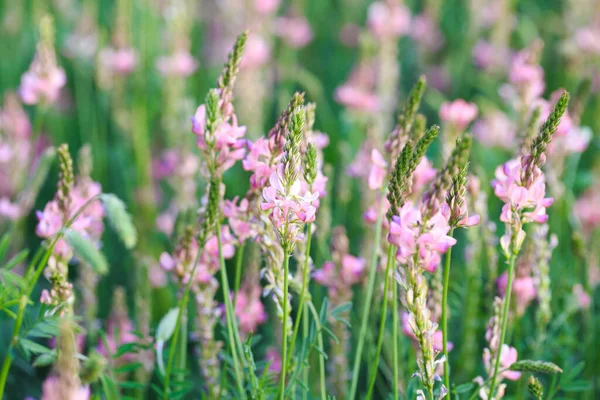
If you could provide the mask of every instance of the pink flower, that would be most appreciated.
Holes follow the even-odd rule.
[[[411,19],[410,10],[402,4],[378,1],[370,4],[368,11],[367,24],[370,31],[379,39],[390,38],[396,38],[407,34],[410,29]]]
[[[408,202],[400,209],[400,214],[392,217],[389,229],[388,241],[397,247],[396,259],[401,263],[408,263],[411,258],[418,254],[418,260],[421,267],[430,272],[434,272],[441,260],[441,254],[445,253],[448,249],[456,243],[455,239],[447,235],[450,229],[447,217],[440,211],[433,216],[424,224],[419,210],[413,207],[412,203]]]
[[[493,71],[500,70],[504,71],[508,66],[508,62],[510,59],[510,52],[508,48],[504,47],[500,47],[492,43],[480,39],[473,48],[472,53],[474,64],[479,68],[485,70],[491,70]]]
[[[414,345],[418,346],[417,340],[418,340],[414,332],[411,324],[414,324],[414,316],[406,312],[403,312],[402,317],[402,328],[403,334],[412,340]],[[433,333],[433,347],[435,351],[439,352],[443,352],[443,332],[440,330],[438,330]],[[452,351],[453,347],[453,342],[447,342],[448,351]]]
[[[307,45],[312,40],[313,36],[311,28],[308,21],[305,17],[279,17],[276,21],[276,35],[280,37],[289,45],[296,48],[301,48]]]
[[[413,181],[412,190],[413,193],[420,193],[425,186],[435,178],[436,174],[436,169],[432,166],[431,162],[426,158],[428,157],[423,157],[420,162],[417,166],[414,172],[412,177]]]
[[[276,11],[279,7],[281,0],[254,0],[254,6],[257,11],[262,14],[270,14]]]
[[[266,64],[271,59],[271,48],[268,42],[261,36],[257,34],[250,34],[246,42],[243,56],[240,67],[242,69],[249,69],[258,68]]]
[[[573,294],[575,297],[577,301],[577,305],[582,309],[589,309],[592,300],[590,296],[585,290],[581,284],[577,284],[573,286]]]
[[[251,189],[260,189],[264,187],[268,181],[270,175],[274,171],[281,156],[273,157],[271,150],[271,142],[262,136],[253,143],[249,141],[247,142],[248,152],[242,163],[243,168],[247,171],[252,171],[253,173],[250,178]]]
[[[499,111],[495,111],[481,119],[476,121],[473,126],[473,131],[475,136],[484,146],[505,148],[509,149],[514,147],[515,131],[514,122],[503,113]]]
[[[509,80],[514,88],[511,90],[516,90],[516,94],[509,94],[510,90],[504,89],[504,97],[520,102],[521,106],[528,108],[530,104],[542,95],[545,87],[544,76],[544,72],[541,66],[532,61],[532,56],[529,50],[525,49],[518,53],[513,59],[509,71]]]
[[[279,164],[276,170],[272,172],[269,178],[269,185],[263,189],[263,195],[264,201],[261,205],[262,211],[271,210],[270,218],[278,230],[286,223],[296,224],[300,222],[304,223],[313,222],[315,219],[316,208],[311,204],[320,197],[317,192],[313,193],[307,192],[303,195],[300,195],[301,184],[299,180],[291,183],[288,187],[284,185],[284,169],[283,164]]]
[[[341,287],[345,287],[353,285],[359,282],[364,271],[365,265],[364,259],[355,257],[348,254],[343,254],[341,261],[340,270],[338,271],[334,262],[325,262],[321,268],[313,273],[314,280],[324,286],[334,289]]]
[[[375,65],[371,63],[362,63],[353,69],[346,83],[336,89],[334,93],[334,97],[337,102],[355,111],[367,113],[374,113],[379,109],[380,105],[379,97],[376,92],[376,74]]]
[[[269,366],[269,372],[276,374],[279,374],[281,371],[282,361],[281,356],[278,350],[273,347],[272,347],[267,350],[265,357],[265,360],[271,362]]]
[[[237,197],[232,200],[225,200],[223,207],[223,215],[228,218],[229,225],[240,242],[242,242],[256,235],[256,232],[249,221],[250,216],[249,211],[249,201],[245,198],[241,199],[239,205],[236,205],[238,199]]]
[[[371,166],[368,179],[368,185],[371,190],[376,190],[380,189],[383,185],[387,172],[387,163],[379,151],[374,148],[371,153]]]
[[[41,400],[89,400],[91,395],[89,386],[74,386],[69,383],[61,381],[60,377],[50,376],[43,382],[42,389],[42,395]]]
[[[246,132],[246,126],[237,126],[237,118],[233,114],[230,119],[231,123],[226,121],[221,122],[214,132],[214,137],[209,139],[214,143],[207,143],[206,118],[206,110],[205,105],[200,105],[192,118],[192,131],[197,137],[197,144],[198,148],[206,152],[210,152],[212,147],[217,152],[216,157],[216,167],[220,172],[224,172],[234,165],[236,161],[243,159],[246,151],[246,142],[243,138]]]
[[[187,51],[179,50],[169,56],[163,56],[158,59],[156,63],[157,68],[163,76],[187,77],[193,74],[196,70],[198,66],[197,60]]]
[[[416,16],[413,20],[411,25],[410,34],[411,38],[423,47],[428,53],[435,53],[443,47],[444,43],[444,38],[438,27],[434,18],[427,13],[424,12]]]
[[[249,290],[249,293],[243,290],[239,291],[237,295],[235,307],[235,313],[239,320],[239,326],[242,331],[246,333],[255,332],[258,326],[266,321],[267,317],[264,307],[260,300],[261,294],[260,286],[255,288],[259,290]]]
[[[574,36],[574,40],[577,47],[582,51],[591,54],[600,55],[600,27],[587,26],[587,27],[579,28],[576,32]]]
[[[12,203],[7,197],[0,197],[0,217],[5,217],[10,220],[15,220],[19,218],[21,213],[20,207],[16,204]]]
[[[516,277],[513,282],[512,293],[514,295],[517,313],[519,315],[523,315],[528,305],[536,298],[537,294],[535,283],[534,279],[530,276],[526,276],[522,277]],[[501,296],[505,297],[508,276],[506,271],[498,278],[497,282],[498,290]]]
[[[513,364],[517,361],[518,357],[518,353],[516,349],[506,344],[503,344],[500,355],[500,362],[499,369],[501,370],[509,368]],[[509,380],[514,381],[518,380],[521,376],[521,372],[513,371],[504,371],[501,376]],[[487,371],[492,371],[491,361],[496,361],[491,359],[491,355],[489,351],[485,351],[483,357],[484,364]]]
[[[24,73],[21,79],[21,84],[19,88],[19,93],[22,100],[25,104],[31,105],[40,103],[46,103],[50,104],[54,103],[58,100],[61,88],[66,84],[66,75],[63,69],[53,65],[48,71],[40,71],[35,66],[36,60],[34,64],[30,70]]]
[[[596,207],[600,202],[600,187],[596,185],[584,192],[583,196],[576,201],[574,207],[574,214],[581,222],[585,233],[589,235],[593,232],[596,227],[600,225],[600,207]]]
[[[116,49],[108,47],[101,50],[98,57],[99,57],[100,67],[111,74],[126,75],[130,74],[135,68],[137,64],[137,51],[132,48],[124,48]]]
[[[460,98],[451,102],[443,103],[440,109],[440,119],[444,122],[448,123],[462,131],[476,118],[478,111],[477,106],[472,103],[468,103]]]

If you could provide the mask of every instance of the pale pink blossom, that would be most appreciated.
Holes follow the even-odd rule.
[[[281,355],[279,351],[273,347],[272,347],[267,350],[265,357],[265,361],[270,361],[269,368],[270,373],[278,374],[281,372],[282,362]]]
[[[600,204],[600,187],[596,185],[590,188],[575,202],[574,209],[574,215],[578,218],[582,225],[584,232],[588,235],[592,233],[596,227],[600,226],[600,207],[597,206]]]
[[[64,382],[57,376],[50,376],[42,383],[42,393],[41,400],[89,400],[91,395],[89,386],[73,386],[72,384]]]
[[[532,276],[524,276],[522,277],[516,277],[513,282],[512,289],[512,294],[515,301],[516,310],[518,315],[523,315],[525,312],[527,307],[537,296],[536,284]],[[507,282],[508,278],[506,270],[498,279],[497,284],[499,293],[503,298],[506,293]]]
[[[430,53],[434,53],[441,49],[444,45],[444,38],[438,27],[434,18],[429,14],[424,12],[413,18],[410,31],[410,35],[412,39],[422,46],[423,49]]]
[[[313,39],[313,34],[308,20],[304,17],[294,17],[291,16],[287,17],[279,17],[276,21],[276,35],[280,37],[289,45],[296,48],[301,48],[307,45]]]
[[[399,262],[405,264],[416,255],[420,266],[430,272],[434,272],[441,261],[441,254],[445,253],[448,249],[456,243],[455,239],[447,235],[450,229],[448,222],[448,218],[440,211],[424,223],[422,220],[421,212],[409,202],[406,202],[400,210],[399,214],[392,217],[389,228],[389,233],[388,238],[389,242],[397,247],[396,257]]]
[[[322,268],[314,272],[313,275],[315,281],[322,285],[335,290],[337,288],[341,286],[345,287],[350,286],[359,282],[363,274],[365,266],[365,262],[363,258],[358,258],[348,254],[343,254],[340,264],[340,269],[338,270],[334,262],[327,262],[323,264]]]
[[[260,299],[262,292],[260,287],[256,287],[257,290],[250,289],[249,291],[242,290],[238,292],[235,305],[235,313],[238,318],[240,330],[245,333],[256,332],[257,327],[266,321],[267,317],[264,307]]]
[[[194,73],[199,65],[197,61],[188,51],[180,50],[168,56],[163,56],[158,59],[156,63],[156,67],[162,75],[168,77],[172,76],[177,77],[188,77]]]
[[[412,328],[411,323],[412,318],[414,322],[414,316],[406,312],[402,312],[402,330],[404,335],[412,340],[412,342],[415,347],[419,346],[417,338]],[[433,334],[432,338],[434,350],[438,352],[443,352],[443,332],[440,330],[436,330]],[[447,345],[448,351],[452,351],[453,347],[453,343],[448,340]]]
[[[370,31],[379,39],[392,38],[396,38],[407,34],[410,30],[411,18],[410,11],[405,5],[394,2],[389,2],[377,1],[369,5],[367,20],[367,25]]]
[[[376,112],[380,106],[380,101],[376,91],[376,72],[374,63],[362,63],[353,69],[346,83],[336,89],[334,93],[334,99],[339,103],[355,111],[370,113]]]
[[[582,309],[589,309],[592,300],[590,295],[588,294],[581,284],[577,284],[573,286],[573,295],[574,295],[577,302],[578,307]]]
[[[515,146],[516,129],[512,120],[503,113],[499,111],[495,111],[478,120],[473,124],[473,132],[478,141],[485,146],[492,147],[499,147],[509,149]]]
[[[514,56],[509,69],[509,80],[512,85],[506,85],[501,88],[501,94],[505,99],[514,103],[519,107],[529,108],[531,103],[540,98],[545,89],[544,72],[541,66],[532,61],[532,56],[529,50],[525,49],[518,53]]]
[[[19,218],[21,214],[20,208],[17,204],[13,203],[6,197],[0,197],[0,217],[4,217],[10,220],[15,220]]]
[[[371,190],[376,190],[380,189],[383,185],[387,174],[387,163],[384,158],[378,150],[374,149],[371,152],[371,164],[368,179],[368,185]]]
[[[122,75],[128,75],[134,70],[137,65],[138,59],[137,51],[135,49],[126,47],[117,49],[110,47],[108,47],[101,50],[98,56],[100,65],[103,70],[111,74]]]
[[[270,14],[276,11],[279,7],[281,0],[254,0],[254,6],[257,11],[262,14]]]
[[[518,354],[517,349],[506,344],[503,344],[500,355],[500,360],[499,369],[501,370],[509,368],[513,364],[518,360]],[[505,371],[501,373],[501,376],[509,380],[514,381],[518,380],[521,376],[521,372],[515,371]],[[487,371],[492,371],[491,362],[496,360],[491,360],[491,355],[489,351],[484,351],[483,359],[485,367]]]
[[[247,141],[248,152],[242,163],[243,168],[247,171],[252,171],[253,173],[250,178],[251,189],[262,189],[268,181],[269,177],[276,167],[281,156],[274,157],[271,150],[272,146],[271,141],[263,137],[262,137],[253,142]]]
[[[58,100],[62,88],[66,83],[66,75],[63,69],[56,66],[52,66],[45,71],[40,68],[35,66],[35,61],[29,71],[25,72],[22,77],[19,89],[19,93],[23,103],[30,105],[41,103],[52,104]]]
[[[412,179],[412,193],[420,193],[426,185],[434,179],[436,175],[436,169],[432,165],[430,161],[424,156],[419,163],[416,168],[413,174]]]
[[[243,69],[252,69],[261,67],[268,63],[271,57],[271,46],[263,37],[257,34],[250,34],[246,42],[240,68]]]
[[[477,117],[478,109],[476,105],[472,103],[469,103],[462,99],[458,99],[451,102],[446,102],[441,105],[439,115],[441,120],[446,123],[450,124],[459,130],[463,130]]]
[[[496,71],[498,70],[503,71],[508,68],[510,57],[510,50],[505,47],[501,47],[484,40],[479,40],[473,48],[472,55],[475,66],[486,71]]]
[[[582,51],[587,53],[596,55],[600,55],[600,26],[589,26],[580,28],[576,31],[574,37],[574,41],[577,47]]]
[[[206,109],[205,105],[200,105],[192,118],[192,131],[197,137],[197,144],[198,148],[208,153],[212,149],[216,150],[216,169],[223,173],[234,165],[236,161],[243,159],[246,151],[246,140],[242,138],[246,132],[246,126],[238,126],[236,116],[232,115],[230,119],[231,122],[223,121],[217,127],[211,138],[212,143],[207,143],[206,118]]]
[[[256,235],[256,230],[250,222],[249,203],[248,199],[244,198],[240,200],[238,206],[238,197],[236,197],[232,200],[224,200],[223,209],[223,215],[228,218],[229,225],[239,241],[242,242]]]

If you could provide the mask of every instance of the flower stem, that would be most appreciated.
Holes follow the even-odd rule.
[[[392,323],[392,334],[393,344],[392,348],[393,354],[393,391],[394,399],[398,399],[399,393],[398,383],[399,377],[399,373],[398,368],[399,364],[398,343],[398,310],[399,312],[398,303],[398,285],[394,282],[392,282],[393,292],[393,297],[392,306],[393,304],[392,315],[393,318]]]
[[[215,235],[217,236],[218,250],[220,262],[220,267],[222,282],[223,294],[226,310],[226,317],[228,336],[232,355],[237,386],[242,398],[246,398],[243,382],[242,374],[240,367],[238,356],[238,351],[243,354],[241,343],[234,310],[230,296],[230,289],[226,271],[226,267],[222,250],[222,244],[220,228],[220,217],[217,212],[215,231]]]
[[[371,306],[375,283],[379,247],[381,238],[383,215],[383,201],[381,201],[379,207],[376,225],[375,233],[373,254],[369,268],[369,272],[367,286],[367,291],[362,316],[360,329],[353,368],[351,387],[348,398],[354,400],[357,388],[363,349],[369,320],[369,314],[371,310]]]
[[[301,293],[298,308],[298,312],[294,326],[289,348],[288,355],[285,363],[286,369],[290,364],[300,324],[301,317],[303,316],[303,312],[306,294],[309,283],[309,267],[308,262],[310,255],[311,239],[312,235],[311,224],[308,224],[307,228],[305,257],[303,269],[303,277]]]
[[[508,261],[509,265],[508,270],[508,277],[501,319],[501,334],[495,359],[490,389],[490,397],[493,397],[493,394],[496,387],[496,383],[500,361],[502,347],[504,343],[506,332],[511,297],[512,287],[514,277],[515,261],[518,254],[512,251]]]
[[[283,263],[284,277],[283,300],[282,339],[282,358],[283,362],[282,369],[280,373],[279,391],[280,399],[284,400],[285,386],[287,364],[285,360],[287,360],[287,347],[288,325],[287,327],[288,318],[287,314],[288,312],[287,308],[288,302],[289,280],[289,249],[284,245],[284,258]]]
[[[241,243],[236,256],[236,271],[235,269],[236,274],[234,286],[234,302],[233,300],[234,305],[237,304],[237,298],[238,292],[240,288],[241,282],[241,278],[242,272],[241,274],[244,253],[245,245],[245,241]]]
[[[371,377],[370,377],[366,399],[371,399],[378,370],[378,366],[380,358],[385,330],[385,326],[388,300],[388,295],[390,276],[390,272],[394,263],[394,256],[395,246],[391,245],[388,248],[388,255],[384,281],[383,300],[382,305],[378,338],[376,348],[375,358],[374,359],[371,366]],[[394,356],[395,359],[398,356]]]
[[[448,350],[448,314],[447,316],[448,301],[449,281],[450,275],[451,257],[452,247],[450,247],[447,252],[445,260],[443,283],[442,308],[442,313],[441,318],[443,338],[443,353],[445,358],[444,373],[444,383],[448,392],[448,400],[451,400],[450,383],[450,368]],[[454,229],[453,227],[449,233],[449,237],[453,237]]]
[[[321,350],[319,353],[319,364],[320,382],[320,386],[321,400],[326,400],[327,398],[326,390],[325,371],[325,361],[323,352],[324,348],[323,339],[321,329],[320,317],[314,306],[312,302],[308,302],[307,304],[312,313],[315,320],[316,327],[317,331],[317,336],[318,344]]]

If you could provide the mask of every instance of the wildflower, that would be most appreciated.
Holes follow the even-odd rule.
[[[370,31],[379,39],[390,38],[396,38],[407,34],[410,30],[411,18],[410,11],[405,5],[392,2],[377,1],[370,4],[368,11],[367,24]]]
[[[434,53],[440,50],[444,45],[444,38],[437,25],[436,19],[427,12],[423,12],[413,18],[410,30],[410,37],[416,42],[428,53]]]
[[[512,290],[515,300],[516,307],[518,315],[523,315],[528,305],[536,298],[537,294],[535,282],[531,276],[524,276],[522,277],[516,277],[513,283]],[[503,298],[506,294],[507,278],[507,273],[506,271],[498,278],[497,283],[499,293]]]
[[[518,357],[518,353],[516,349],[506,344],[503,343],[500,358],[500,368],[505,369],[509,368],[512,364],[516,362]],[[515,371],[505,371],[501,373],[501,376],[509,380],[515,381],[519,379],[521,375],[521,372]],[[486,370],[491,370],[491,362],[492,360],[491,355],[488,349],[485,349],[484,352],[483,359]]]
[[[137,65],[138,59],[137,51],[133,48],[129,47],[119,48],[106,47],[100,51],[98,56],[100,67],[103,71],[111,76],[114,75],[119,75],[123,76],[132,73]]]
[[[373,149],[371,153],[371,165],[368,180],[369,188],[372,190],[377,190],[381,188],[387,175],[387,163],[379,151]]]
[[[264,38],[257,34],[250,34],[245,46],[245,51],[240,66],[241,69],[250,69],[259,68],[268,63],[271,57],[271,48],[268,42]]]
[[[348,79],[344,84],[336,88],[334,95],[336,101],[352,110],[364,113],[372,113],[377,111],[380,107],[380,102],[378,94],[376,92],[376,73],[375,64],[362,61],[357,67],[352,70]]]
[[[26,104],[54,104],[58,99],[61,88],[66,84],[66,75],[63,69],[57,66],[56,56],[54,46],[54,28],[51,16],[44,16],[40,22],[40,27],[41,39],[37,46],[36,55],[28,71],[23,74],[19,91],[22,101]]]
[[[267,317],[263,304],[260,300],[261,292],[260,286],[254,286],[240,290],[237,294],[235,306],[235,313],[239,320],[239,327],[241,331],[246,333],[255,332],[258,326],[266,321]]]
[[[490,147],[511,148],[516,136],[514,123],[503,113],[498,111],[495,111],[476,121],[473,126],[473,132],[478,141],[484,145]]]
[[[477,106],[472,103],[468,103],[460,98],[451,102],[443,103],[440,109],[440,119],[454,127],[457,131],[462,131],[476,118],[478,111]]]
[[[596,55],[600,54],[600,27],[596,26],[589,26],[580,28],[576,31],[573,39],[577,47],[582,51],[591,54]]]
[[[64,399],[75,400],[90,400],[91,394],[89,386],[85,386],[67,387],[57,376],[50,376],[43,382],[42,389],[42,395],[41,400],[60,400]]]
[[[510,51],[508,48],[491,43],[484,40],[479,40],[473,48],[472,55],[475,66],[486,71],[505,71],[508,67],[508,62],[510,59]]]
[[[404,312],[402,314],[402,330],[405,336],[406,336],[412,340],[414,345],[418,347],[418,339],[413,330],[411,325],[414,325],[414,321],[411,322],[411,314]],[[436,330],[434,333],[432,338],[433,342],[433,347],[435,351],[439,352],[443,352],[443,332],[440,330]],[[450,352],[453,348],[453,342],[448,342],[447,345]]]
[[[287,17],[279,17],[276,21],[276,35],[282,38],[289,46],[296,48],[301,48],[307,45],[313,39],[313,34],[308,21],[305,17],[294,17],[291,16]]]
[[[194,73],[198,67],[198,63],[194,57],[187,51],[183,50],[179,50],[168,56],[163,56],[158,59],[156,63],[156,67],[161,74],[166,77],[170,76],[181,77],[183,78],[188,77]]]
[[[590,296],[586,291],[581,284],[578,284],[574,285],[572,290],[575,298],[577,302],[578,307],[582,309],[589,309],[592,300]]]
[[[281,356],[278,350],[272,347],[267,350],[265,357],[265,361],[269,362],[269,372],[274,374],[278,374],[281,372],[282,362]]]
[[[254,0],[254,6],[257,11],[262,14],[270,14],[276,11],[279,7],[281,0]]]

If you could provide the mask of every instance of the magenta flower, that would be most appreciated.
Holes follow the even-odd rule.
[[[458,99],[451,102],[446,102],[441,105],[439,115],[441,120],[451,125],[462,132],[476,117],[478,113],[478,109],[476,105],[472,103],[468,103],[462,99]]]
[[[478,120],[473,124],[473,133],[480,143],[488,147],[499,147],[508,149],[514,146],[516,133],[516,129],[512,120],[503,113],[499,111],[495,111]]]
[[[276,348],[272,347],[267,350],[264,360],[272,362],[269,365],[269,372],[276,374],[279,374],[281,371],[282,363],[281,354]]]
[[[343,254],[341,261],[341,269],[338,271],[334,262],[325,262],[321,268],[313,273],[313,277],[320,285],[328,287],[332,290],[336,290],[340,287],[347,287],[360,282],[364,271],[365,265],[364,259],[355,257],[348,254]]]
[[[250,216],[249,211],[249,203],[248,199],[244,198],[240,200],[239,205],[237,205],[238,197],[236,197],[232,200],[224,200],[223,209],[223,215],[228,218],[229,225],[237,238],[241,242],[256,236],[257,232],[249,220]]]
[[[156,63],[156,67],[163,76],[170,77],[170,76],[183,78],[188,77],[194,73],[199,65],[197,61],[188,51],[180,50],[168,56],[163,56],[158,59]]]
[[[396,38],[406,35],[410,31],[411,21],[410,11],[405,5],[394,2],[389,2],[377,1],[369,5],[367,20],[367,25],[371,33],[379,39]]]
[[[250,184],[252,189],[262,189],[267,183],[271,173],[275,170],[281,156],[282,155],[274,156],[271,149],[273,148],[274,144],[271,140],[261,137],[253,143],[249,141],[246,143],[249,150],[242,162],[243,168],[247,171],[252,171],[253,173],[250,178]]]

